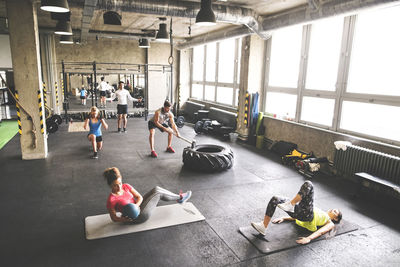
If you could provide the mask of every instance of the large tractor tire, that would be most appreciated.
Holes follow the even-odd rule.
[[[202,145],[198,145],[193,148],[189,147],[184,148],[183,155],[183,162],[185,166],[191,169],[203,172],[218,172],[229,169],[233,166],[234,158],[233,151],[229,148],[223,146],[217,145],[206,144]]]

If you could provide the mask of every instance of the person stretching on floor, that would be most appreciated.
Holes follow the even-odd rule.
[[[107,200],[107,209],[113,222],[126,222],[141,223],[147,221],[160,200],[167,201],[175,201],[181,204],[185,203],[191,196],[192,192],[188,191],[185,193],[176,194],[157,186],[144,195],[144,197],[129,184],[126,183],[122,184],[122,177],[119,169],[115,167],[112,167],[105,170],[103,174],[107,182],[111,189],[111,192]],[[117,216],[117,212],[121,212],[121,216]]]
[[[288,198],[275,196],[269,201],[263,221],[259,222],[252,222],[251,224],[253,228],[263,235],[266,235],[266,230],[277,206],[289,214],[290,217],[277,218],[271,222],[279,224],[285,221],[295,221],[296,224],[307,229],[313,233],[307,237],[300,237],[296,242],[300,244],[306,244],[318,237],[323,235],[333,229],[335,224],[340,222],[342,218],[342,213],[337,209],[332,209],[326,212],[323,211],[313,206],[313,199],[314,193],[313,184],[307,180],[301,187],[299,191],[293,199],[289,200]]]
[[[93,158],[96,159],[98,158],[98,151],[102,149],[102,144],[103,146],[101,127],[102,125],[107,131],[108,127],[108,126],[104,119],[101,119],[99,109],[95,106],[93,106],[90,111],[89,117],[85,120],[84,125],[84,127],[85,131],[89,125],[89,133],[87,136],[92,145],[94,153]]]
[[[148,125],[149,133],[149,140],[151,151],[151,157],[157,157],[157,153],[155,152],[154,145],[154,140],[155,128],[158,128],[162,132],[166,131],[168,134],[168,143],[166,151],[170,153],[175,153],[174,149],[171,147],[172,143],[172,136],[175,132],[176,137],[181,137],[174,121],[174,116],[170,110],[171,106],[170,102],[166,100],[164,103],[163,107],[157,110],[156,111],[153,117],[149,120]],[[172,129],[169,127],[168,122],[172,127]]]

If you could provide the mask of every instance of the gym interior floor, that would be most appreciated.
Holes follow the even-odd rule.
[[[181,130],[182,135],[190,139],[195,137],[198,144],[219,143],[231,146],[235,154],[235,165],[230,171],[214,174],[196,173],[183,168],[181,156],[186,143],[174,137],[175,154],[164,154],[167,136],[156,131],[156,151],[163,156],[156,160],[142,155],[149,152],[147,123],[141,118],[131,118],[128,122],[128,130],[126,134],[116,132],[116,120],[108,120],[110,129],[103,134],[104,147],[97,160],[91,159],[92,152],[85,133],[69,133],[65,124],[54,134],[48,137],[49,155],[45,160],[22,161],[18,136],[14,137],[0,152],[1,179],[0,194],[0,207],[2,215],[0,222],[0,258],[3,266],[222,266],[226,265],[245,266],[400,266],[400,235],[399,212],[389,207],[376,204],[374,200],[366,196],[356,199],[351,198],[355,188],[352,183],[341,178],[322,175],[313,178],[316,205],[324,209],[335,207],[342,209],[345,219],[360,225],[361,229],[352,233],[267,255],[262,254],[237,231],[239,227],[249,225],[252,220],[261,220],[268,200],[275,194],[289,196],[295,194],[305,178],[293,170],[280,164],[276,156],[266,151],[260,151],[245,144],[224,142],[209,136],[196,136],[192,128],[185,125]],[[90,241],[85,239],[84,217],[106,213],[106,199],[110,190],[102,176],[103,169],[113,166],[120,168],[125,182],[132,184],[139,192],[144,193],[156,185],[164,187],[172,191],[193,190],[191,201],[205,216],[205,221]],[[278,216],[283,214],[277,208]]]

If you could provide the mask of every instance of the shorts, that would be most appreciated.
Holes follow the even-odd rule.
[[[100,91],[100,96],[105,97],[106,95],[106,91]]]
[[[155,124],[151,119],[148,123],[148,129],[150,130],[156,128],[158,128],[161,132],[165,132],[164,131],[163,129],[156,126]],[[162,126],[166,127],[166,128],[170,126],[165,123],[163,123]]]
[[[117,107],[117,114],[125,114],[129,113],[127,112],[128,110],[128,106],[126,105],[122,105],[118,104]]]
[[[80,100],[81,98],[82,100],[87,98],[85,97],[87,96],[80,96]]]
[[[96,142],[98,143],[103,141],[102,138],[102,136],[96,136]],[[86,135],[89,137],[90,134]]]

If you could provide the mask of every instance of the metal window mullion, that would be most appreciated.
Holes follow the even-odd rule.
[[[299,122],[301,117],[302,100],[303,92],[305,87],[305,83],[307,71],[307,61],[309,48],[310,44],[311,26],[310,24],[308,25],[303,26],[302,38],[301,57],[299,70],[297,98],[296,112],[295,119],[296,122]]]
[[[291,94],[297,95],[298,91],[298,89],[296,88],[277,87],[275,86],[270,86],[268,87],[267,88],[268,92],[275,92]]]
[[[313,97],[317,97],[326,98],[335,99],[336,97],[336,93],[335,91],[331,91],[315,90],[304,90],[303,93],[303,97],[306,96]]]
[[[344,17],[344,22],[342,38],[342,42],[341,55],[339,63],[339,67],[337,79],[336,90],[336,97],[334,113],[333,124],[333,130],[337,132],[340,127],[341,115],[342,111],[343,97],[346,91],[350,62],[350,57],[352,48],[352,44],[354,35],[354,31],[356,19],[356,15]]]
[[[190,48],[189,62],[190,74],[190,98],[194,97],[193,96],[192,91],[192,84],[194,83],[193,78],[193,64],[194,52],[194,48]]]
[[[269,82],[269,78],[271,57],[272,37],[265,42],[265,52],[264,59],[265,57],[264,66],[265,64],[264,71],[264,83],[263,90],[265,94],[262,100],[262,109],[265,113],[267,108],[267,106],[266,108],[267,98],[267,93],[270,92]]]
[[[236,88],[238,87],[237,83],[237,79],[238,63],[238,50],[239,44],[238,46],[239,40],[239,38],[238,38],[236,39],[235,40],[235,47],[234,62],[234,66],[233,83],[233,91],[232,104],[233,108],[235,105],[235,99],[237,98],[236,93]]]
[[[214,102],[217,102],[217,93],[218,75],[219,59],[219,42],[216,43],[216,47],[215,64],[215,80],[214,89],[215,87],[214,96]]]
[[[203,95],[202,99],[204,102],[205,98],[205,84],[204,84],[206,80],[206,71],[207,55],[207,45],[204,45],[203,50],[204,48],[203,55]]]
[[[396,106],[400,107],[400,96],[386,96],[388,97],[383,96],[377,97],[367,96],[362,94],[350,93],[345,93],[342,97],[343,101],[363,102],[364,103],[377,104],[381,105]]]

